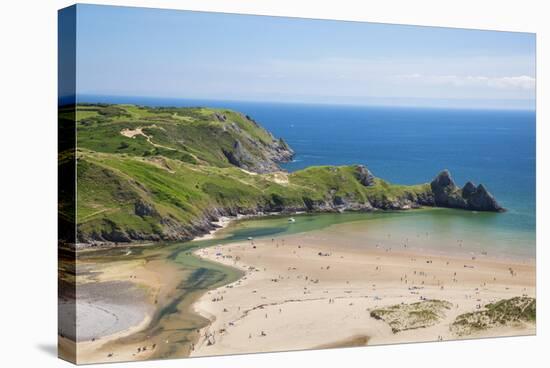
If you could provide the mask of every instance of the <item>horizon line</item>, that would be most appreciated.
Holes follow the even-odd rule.
[[[88,97],[99,99],[103,98],[136,99],[164,100],[183,101],[202,101],[244,103],[263,103],[278,104],[301,105],[340,106],[361,107],[384,107],[407,108],[443,109],[462,110],[486,110],[527,111],[536,112],[537,103],[537,99],[502,99],[494,100],[488,99],[485,101],[499,101],[503,102],[510,101],[533,103],[534,107],[508,107],[504,106],[500,107],[492,106],[455,106],[451,105],[447,106],[424,104],[417,105],[398,102],[394,104],[390,103],[362,102],[344,102],[332,101],[328,102],[314,101],[293,101],[270,99],[244,99],[205,97],[184,97],[162,96],[134,95],[93,93],[78,93],[75,95],[58,97],[58,105],[61,106],[80,103],[79,99]],[[386,99],[389,101],[392,99],[402,100],[409,99],[417,99],[431,101],[449,102],[450,101],[473,101],[471,100],[458,98],[454,99],[414,97],[369,97],[375,99]],[[92,102],[86,101],[81,101],[84,103],[92,103],[131,104],[140,105],[135,102],[104,102],[97,100]],[[60,101],[70,99],[71,103],[62,104]],[[485,100],[477,100],[481,102]]]

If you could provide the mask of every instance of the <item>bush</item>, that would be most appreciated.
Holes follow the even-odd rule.
[[[129,144],[123,141],[121,142],[120,143],[118,147],[118,149],[125,149],[129,147]]]

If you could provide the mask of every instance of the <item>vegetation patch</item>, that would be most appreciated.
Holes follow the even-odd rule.
[[[485,305],[485,309],[479,311],[463,314],[458,316],[451,326],[451,331],[458,336],[469,335],[492,328],[497,327],[520,325],[536,322],[536,299],[528,297],[514,297],[514,298],[502,300],[495,303]]]
[[[446,301],[438,300],[422,300],[424,301],[408,304],[399,304],[383,308],[375,309],[370,312],[370,316],[376,319],[382,320],[388,324],[391,328],[393,333],[397,333],[402,331],[420,328],[425,328],[436,324],[445,316],[445,312],[451,308],[452,304]]]

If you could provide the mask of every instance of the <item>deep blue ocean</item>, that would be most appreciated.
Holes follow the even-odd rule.
[[[296,152],[295,160],[283,167],[291,171],[314,165],[332,165],[365,164],[375,175],[395,183],[412,184],[428,182],[442,169],[449,169],[458,185],[462,185],[468,180],[486,185],[508,212],[495,215],[487,231],[499,231],[515,234],[534,253],[535,242],[536,184],[536,120],[534,111],[443,109],[300,104],[162,99],[130,97],[79,96],[79,102],[129,103],[152,106],[199,106],[224,107],[240,111],[251,116],[276,136],[284,138]]]

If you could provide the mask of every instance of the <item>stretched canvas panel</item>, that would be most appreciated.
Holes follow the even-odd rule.
[[[122,7],[77,5],[59,11],[59,356],[78,364],[403,343],[535,334],[535,34]]]

